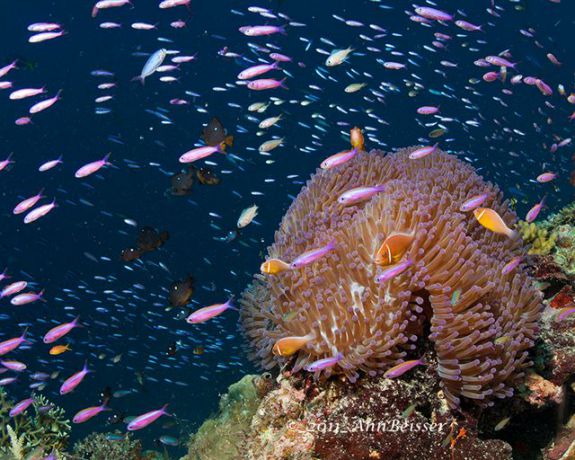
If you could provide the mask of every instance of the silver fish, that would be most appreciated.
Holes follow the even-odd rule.
[[[144,84],[145,78],[153,74],[162,64],[167,54],[167,50],[163,48],[155,52],[149,57],[142,70],[140,76],[135,78]]]

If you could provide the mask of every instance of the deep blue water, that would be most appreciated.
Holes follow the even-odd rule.
[[[128,415],[140,414],[169,402],[183,434],[195,427],[217,408],[218,395],[253,367],[245,359],[235,311],[200,326],[190,326],[164,310],[169,283],[190,274],[197,280],[193,301],[197,306],[223,302],[232,294],[239,295],[259,266],[282,216],[304,182],[326,156],[347,148],[350,126],[366,127],[367,147],[389,149],[421,143],[435,126],[422,126],[437,120],[415,115],[420,105],[439,105],[449,131],[438,140],[440,148],[468,157],[487,179],[496,182],[509,196],[518,198],[521,216],[546,193],[550,212],[573,198],[573,189],[568,183],[572,146],[549,153],[550,144],[571,136],[570,105],[557,92],[558,83],[572,91],[572,31],[575,6],[542,0],[516,2],[495,0],[499,18],[487,13],[491,1],[442,2],[437,6],[483,27],[484,32],[464,32],[453,24],[424,26],[409,20],[410,3],[361,1],[193,2],[190,9],[159,10],[155,1],[134,0],[134,8],[111,9],[91,18],[92,2],[38,0],[6,4],[0,20],[0,67],[18,58],[21,68],[5,76],[18,88],[46,86],[48,97],[62,89],[62,99],[27,126],[15,126],[14,119],[25,115],[33,100],[9,101],[10,90],[0,90],[0,160],[13,151],[15,163],[9,171],[0,172],[0,269],[6,266],[12,278],[33,281],[35,290],[44,288],[47,302],[15,307],[1,299],[0,341],[17,335],[28,324],[30,344],[10,356],[27,363],[29,370],[7,389],[16,400],[27,397],[30,371],[62,371],[42,392],[70,414],[98,402],[101,389],[135,389],[135,394],[110,402],[111,407]],[[213,116],[219,117],[236,140],[230,152],[242,159],[233,161],[222,156],[211,157],[223,182],[215,187],[195,185],[190,197],[167,196],[171,174],[180,170],[178,157],[198,143],[201,127]],[[288,71],[287,88],[257,94],[235,83],[237,73],[267,56],[247,44],[272,45],[295,60],[282,66]],[[473,64],[474,60],[509,49],[516,66],[509,74],[535,75],[552,86],[556,94],[546,99],[534,86],[482,82],[481,77],[487,70]],[[177,83],[161,83],[155,74],[143,85],[129,80],[138,75],[147,58],[133,53],[151,53],[162,47],[198,56],[196,61],[181,65]],[[121,250],[133,244],[138,231],[123,219],[169,231],[171,238],[162,249],[144,256],[141,262],[126,264],[119,259]],[[39,222],[27,225],[11,213],[13,205],[43,188],[48,199],[55,197],[59,207]],[[54,358],[40,339],[48,329],[79,314],[85,327],[69,334],[72,351]],[[287,26],[287,36],[245,37],[237,30],[242,25],[285,24],[290,21],[261,17],[246,10],[253,5],[265,7],[307,26]],[[27,25],[43,21],[60,22],[68,34],[52,41],[29,45]],[[241,210],[254,203],[259,206],[259,217],[231,244],[215,240],[234,228]],[[81,368],[85,359],[94,370],[74,393],[61,397],[57,393],[62,380]],[[111,152],[112,165],[85,180],[74,179],[74,170]],[[321,51],[352,46],[355,50],[346,64],[326,70]],[[74,430],[74,440],[94,430],[107,431],[122,426],[107,426],[103,415]],[[161,429],[166,418],[139,434],[149,447],[160,434],[179,434],[177,428]],[[259,137],[257,123],[247,117],[261,119],[283,112],[284,120]],[[247,111],[247,106],[273,96],[287,101],[260,114]],[[256,147],[273,136],[285,137],[284,145],[267,156],[259,155]],[[95,115],[95,97],[113,93],[109,114]],[[64,163],[48,173],[37,173],[38,165],[63,154]],[[560,173],[554,184],[539,185],[532,180],[547,169]],[[434,31],[450,35],[445,48],[431,52]],[[129,27],[134,20],[158,24],[156,31],[138,31]],[[385,70],[377,59],[406,63],[406,70]],[[367,87],[352,95],[342,90],[352,82],[367,82]],[[217,55],[224,45],[245,58],[233,59]],[[120,30],[102,30],[97,26],[105,20],[123,24]],[[423,85],[417,97],[409,97],[406,81]],[[163,124],[145,109],[164,112],[173,124]],[[115,73],[113,78],[94,77],[90,73],[98,68]],[[117,87],[107,92],[95,88],[104,81],[117,82]],[[168,25],[177,18],[187,21],[187,28],[176,30]],[[169,344],[181,341],[175,357],[165,356]],[[362,22],[365,26],[351,27],[331,15]],[[556,68],[544,55],[551,51],[564,65]],[[192,104],[176,107],[168,102],[179,96]],[[380,38],[370,23],[388,30]],[[193,355],[193,347],[205,346],[204,355]],[[137,383],[135,373],[144,373],[144,387]],[[533,39],[519,33],[533,27]],[[310,97],[315,101],[306,107],[298,103]],[[121,353],[122,360],[114,365],[110,358]],[[502,87],[513,90],[513,95],[501,94]],[[453,62],[457,67],[442,66],[441,61]],[[160,36],[174,42],[158,42]]]

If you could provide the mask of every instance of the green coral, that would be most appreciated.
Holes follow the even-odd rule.
[[[6,456],[11,455],[7,458],[23,459],[30,457],[31,453],[43,453],[47,455],[51,452],[63,452],[67,445],[70,433],[70,421],[66,418],[64,410],[56,406],[41,395],[35,396],[32,408],[26,412],[15,417],[10,417],[9,412],[16,402],[9,399],[4,389],[0,387],[0,455]]]
[[[525,221],[519,221],[517,224],[517,229],[526,244],[530,245],[528,252],[529,254],[538,255],[547,255],[551,253],[555,247],[557,235],[554,231],[541,224],[532,223],[528,223]]]
[[[564,272],[568,275],[575,275],[575,227],[565,224],[556,228],[557,236],[557,240],[556,249],[553,255],[555,262],[562,267]]]
[[[141,451],[141,445],[139,441],[132,438],[132,435],[129,433],[119,439],[113,439],[109,434],[97,433],[93,433],[88,436],[74,445],[73,452],[74,456],[86,460],[138,460],[142,458]]]
[[[241,449],[250,426],[251,421],[261,401],[254,384],[255,375],[246,375],[239,381],[230,386],[227,394],[220,399],[219,412],[214,418],[206,420],[195,434],[190,438],[188,460],[235,460],[242,458]]]

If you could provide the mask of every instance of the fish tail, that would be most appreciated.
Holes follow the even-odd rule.
[[[287,85],[286,86],[284,82],[288,79],[287,78],[283,78],[280,82],[280,86],[285,89],[289,89]]]
[[[286,29],[289,25],[289,23],[287,23],[282,26],[279,27],[278,30],[282,35],[287,35],[287,31]]]
[[[75,328],[76,327],[84,327],[84,325],[80,323],[79,324],[80,315],[79,315],[71,322],[74,323]]]
[[[145,83],[145,77],[143,77],[140,75],[137,76],[132,78],[131,81],[140,81],[140,83],[141,83],[143,87]]]
[[[109,153],[107,153],[102,160],[106,165],[110,165],[111,163],[108,162],[108,160],[111,154],[111,152]]]
[[[224,141],[227,146],[232,147],[233,145],[234,140],[234,136],[232,135],[227,135]]]

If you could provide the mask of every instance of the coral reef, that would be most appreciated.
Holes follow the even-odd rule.
[[[455,157],[439,151],[415,161],[408,158],[414,147],[386,155],[378,151],[359,153],[342,167],[318,171],[302,190],[284,217],[269,252],[269,258],[290,262],[305,252],[334,242],[335,248],[310,265],[265,276],[258,274],[240,299],[243,327],[253,349],[252,357],[266,369],[287,364],[295,373],[316,360],[343,354],[337,365],[322,372],[324,376],[341,372],[351,383],[357,380],[361,372],[370,376],[382,375],[389,368],[411,358],[419,358],[425,350],[439,375],[441,387],[451,408],[459,407],[462,396],[483,405],[491,405],[494,399],[510,397],[531,363],[527,352],[536,339],[538,321],[542,305],[539,293],[522,267],[503,275],[502,268],[514,257],[525,255],[519,240],[491,232],[480,226],[473,214],[460,211],[460,206],[472,196],[487,194],[483,206],[495,210],[510,227],[517,220],[496,186],[486,182],[468,165]],[[400,234],[410,242],[398,259],[412,262],[402,273],[383,283],[375,280],[385,269],[374,262],[374,255],[387,237]],[[357,204],[344,207],[338,200],[342,194],[356,187],[374,186],[384,184],[384,190]],[[275,356],[272,351],[275,342],[286,337],[311,337],[307,344],[291,357]],[[433,343],[433,349],[422,350],[421,344]]]
[[[518,221],[517,228],[524,242],[529,245],[528,254],[539,255],[548,255],[555,247],[557,237],[556,233],[534,222],[528,223],[524,221]]]
[[[8,414],[9,410],[14,406],[14,402],[8,398],[4,389],[0,387],[0,452],[7,455],[10,453],[15,459],[25,458],[33,452],[48,454],[52,452],[63,452],[67,446],[70,432],[70,421],[66,418],[64,410],[54,405],[42,395],[36,395],[31,409],[27,412],[12,418]]]
[[[221,398],[219,405],[219,411],[216,417],[207,420],[192,437],[189,444],[189,458],[207,460],[235,460],[241,457],[241,453],[244,448],[247,433],[253,416],[260,403],[261,399],[271,388],[271,377],[268,373],[261,376],[246,375],[238,382],[230,386],[228,393]]]
[[[454,416],[449,409],[444,393],[440,390],[438,377],[428,370],[417,370],[409,381],[384,379],[380,377],[360,380],[351,386],[343,379],[331,379],[326,382],[318,382],[309,377],[285,375],[278,378],[279,385],[260,400],[256,411],[252,413],[251,422],[244,423],[244,442],[232,456],[202,455],[191,449],[187,460],[207,459],[236,460],[357,460],[382,459],[413,460],[423,458],[451,458],[455,460],[511,460],[511,446],[498,439],[480,439],[477,421],[472,417]],[[220,416],[219,426],[234,430],[236,421]],[[224,439],[213,435],[210,440],[216,447]]]
[[[73,452],[74,456],[78,457],[84,460],[138,460],[143,458],[141,454],[141,445],[139,440],[134,440],[130,432],[120,437],[113,433],[109,434],[103,433],[93,433],[88,436],[74,445]]]

